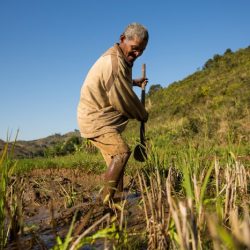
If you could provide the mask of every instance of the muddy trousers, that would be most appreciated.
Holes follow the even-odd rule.
[[[102,194],[103,198],[107,197],[107,200],[112,199],[114,195],[116,190],[123,192],[123,178],[125,167],[131,153],[129,147],[122,137],[120,133],[115,131],[108,133],[96,137],[88,139],[100,150],[103,157],[105,161],[107,166],[107,170],[104,175],[104,186]]]
[[[122,191],[123,187],[123,178],[125,167],[129,158],[131,153],[129,152],[125,152],[127,153],[123,153],[115,155],[112,159],[104,176],[104,181],[103,198],[104,202],[111,201],[114,196],[116,190]]]

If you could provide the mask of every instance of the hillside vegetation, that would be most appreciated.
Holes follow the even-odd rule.
[[[147,127],[148,135],[160,144],[164,146],[164,142],[170,141],[178,143],[186,141],[200,143],[204,140],[221,145],[227,144],[229,139],[231,143],[239,143],[246,144],[249,142],[250,126],[250,47],[245,49],[241,49],[234,53],[229,49],[222,55],[216,55],[205,63],[202,69],[180,81],[172,83],[168,87],[157,90],[147,96],[147,107],[150,113],[150,118]]]
[[[65,135],[57,134],[51,135],[47,137],[35,140],[27,141],[22,140],[18,140],[15,142],[9,143],[9,147],[10,149],[14,143],[14,147],[13,156],[16,158],[30,158],[43,156],[47,156],[48,154],[52,155],[59,151],[61,155],[65,155],[68,151],[72,151],[68,153],[72,153],[74,150],[71,148],[75,146],[72,144],[80,144],[80,134],[78,130],[75,130],[75,131],[64,134]],[[0,141],[0,152],[4,149],[5,143],[5,141],[1,140]]]

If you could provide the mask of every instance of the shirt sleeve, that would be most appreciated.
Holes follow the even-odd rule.
[[[130,79],[120,70],[118,70],[117,74],[114,79],[114,81],[110,89],[108,94],[109,96],[109,100],[114,109],[118,110],[120,112],[125,116],[128,118],[132,119],[136,119],[139,121],[147,121],[148,117],[148,114],[145,108],[135,93],[132,88],[132,83],[130,83]]]

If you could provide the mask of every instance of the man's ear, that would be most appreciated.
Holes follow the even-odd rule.
[[[126,38],[124,34],[121,34],[120,37],[120,41],[121,43],[124,42],[124,41]]]

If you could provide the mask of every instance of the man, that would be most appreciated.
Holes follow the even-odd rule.
[[[148,118],[148,114],[135,93],[133,91],[132,86],[140,86],[147,83],[147,79],[143,78],[132,80],[132,67],[135,60],[142,54],[146,47],[149,38],[147,29],[143,26],[137,23],[133,23],[128,26],[120,37],[120,42],[116,44],[105,52],[96,62],[89,71],[82,87],[77,116],[81,136],[89,139],[95,146],[99,148],[104,158],[107,165],[107,170],[104,176],[103,201],[111,201],[119,184],[120,192],[123,187],[123,177],[125,166],[131,154],[129,147],[122,138],[121,134],[128,122],[128,119],[136,119],[140,121],[146,122]]]

